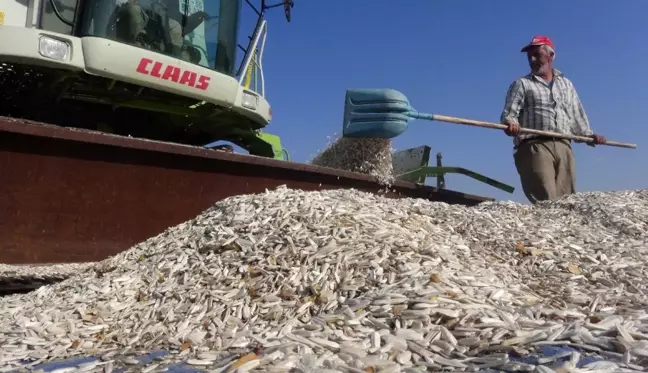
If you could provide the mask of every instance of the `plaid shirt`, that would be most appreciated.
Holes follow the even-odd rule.
[[[505,105],[501,115],[502,122],[507,119],[516,121],[521,127],[581,136],[589,136],[593,134],[585,111],[573,83],[559,71],[554,68],[554,78],[552,87],[542,79],[532,74],[516,79],[509,87],[506,96]],[[537,135],[521,134],[512,139],[516,148],[522,140],[534,137]]]

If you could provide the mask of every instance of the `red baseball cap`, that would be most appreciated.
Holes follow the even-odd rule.
[[[555,50],[555,49],[554,45],[552,41],[549,37],[545,36],[537,35],[539,36],[534,36],[530,43],[521,49],[521,52],[525,52],[529,49],[534,46],[544,45],[548,45],[550,47]]]

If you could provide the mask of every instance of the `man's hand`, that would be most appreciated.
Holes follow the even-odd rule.
[[[589,137],[595,141],[593,142],[588,142],[587,145],[593,147],[597,145],[604,144],[606,143],[606,139],[602,136],[597,134],[594,134]]]
[[[520,125],[516,122],[512,120],[508,119],[504,121],[504,124],[508,126],[508,128],[504,130],[507,135],[510,136],[517,136],[520,132]]]

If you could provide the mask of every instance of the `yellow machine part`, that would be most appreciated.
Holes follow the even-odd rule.
[[[246,71],[246,75],[244,81],[244,87],[249,90],[253,75],[256,79],[255,69],[256,65],[256,54],[254,54]]]

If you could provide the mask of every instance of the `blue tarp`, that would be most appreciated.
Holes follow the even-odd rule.
[[[586,356],[583,352],[570,347],[552,346],[541,346],[539,354],[522,357],[515,357],[511,356],[511,361],[514,361],[536,365],[539,357],[548,357],[568,352],[577,351],[583,353],[583,356],[578,364],[579,367],[602,359],[590,356]],[[40,369],[46,372],[50,372],[57,369],[71,367],[75,367],[81,364],[87,363],[99,360],[99,357],[93,357],[80,357],[35,365],[30,368],[35,370]],[[177,363],[170,365],[161,365],[157,368],[167,368],[169,373],[186,373],[203,372],[210,367],[197,367],[191,366],[185,363]],[[162,358],[169,353],[165,351],[155,351],[135,358],[140,362],[142,367],[152,362],[156,359]],[[118,373],[124,372],[128,369],[115,366],[113,372]],[[499,373],[503,371],[490,369],[481,371],[481,373]],[[561,362],[569,361],[569,356],[555,360]],[[549,364],[553,366],[556,362]]]

